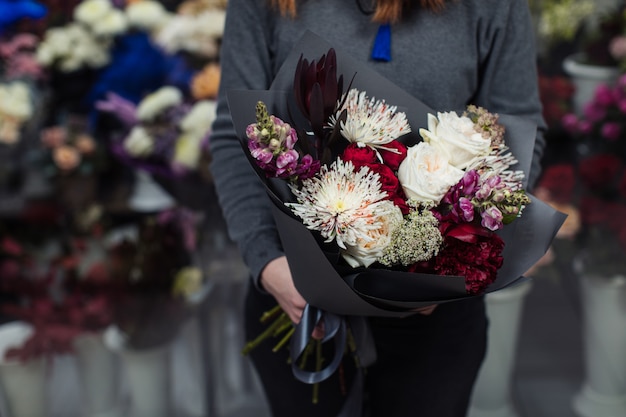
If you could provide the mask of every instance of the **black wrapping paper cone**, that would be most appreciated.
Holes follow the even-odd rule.
[[[323,251],[315,237],[284,204],[289,198],[285,183],[278,187],[276,181],[269,181],[247,151],[246,127],[255,121],[255,106],[258,101],[264,101],[269,112],[292,124],[304,126],[305,121],[297,109],[292,90],[295,68],[301,55],[310,60],[317,59],[333,47],[317,35],[307,32],[295,46],[278,73],[269,90],[228,91],[228,99],[233,122],[245,153],[265,185],[274,204],[273,211],[279,233],[297,289],[310,305],[336,314],[374,316],[404,316],[418,307],[464,299],[475,296],[466,294],[464,277],[444,276],[369,268],[358,268],[346,273],[344,267],[338,268]],[[495,281],[486,292],[499,290],[526,280],[523,274],[545,254],[566,216],[531,196],[532,202],[524,211],[521,217],[498,232],[505,242],[504,261]],[[420,141],[418,128],[427,128],[427,116],[436,112],[376,72],[355,61],[336,47],[338,72],[349,81],[354,75],[352,87],[367,92],[368,96],[384,100],[406,114],[413,132],[400,138],[408,146]],[[529,172],[536,134],[536,125],[527,118],[509,115],[500,115],[500,121],[506,128],[505,142],[519,162],[513,169]],[[445,111],[456,109],[439,109]]]

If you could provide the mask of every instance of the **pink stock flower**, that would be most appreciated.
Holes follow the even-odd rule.
[[[601,131],[602,136],[607,139],[611,141],[616,141],[620,137],[622,130],[620,124],[616,122],[607,122],[602,126]]]

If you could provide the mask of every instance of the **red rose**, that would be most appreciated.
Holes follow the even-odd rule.
[[[575,176],[574,167],[569,164],[557,164],[546,168],[536,188],[542,188],[548,191],[552,201],[557,203],[564,204],[569,202],[572,200],[575,184]]]
[[[607,154],[599,154],[582,160],[579,166],[579,172],[581,179],[586,186],[593,189],[598,188],[604,188],[615,180],[622,165],[620,158],[616,156]]]
[[[397,177],[391,169],[386,165],[378,163],[374,163],[372,164],[365,164],[370,170],[379,175],[381,186],[381,190],[386,191],[388,196],[387,198],[400,208],[403,214],[408,214],[409,208],[406,203],[406,198]]]
[[[401,163],[406,157],[407,153],[407,149],[405,145],[398,141],[394,140],[389,143],[384,145],[386,149],[387,148],[392,148],[396,150],[396,152],[388,151],[384,149],[379,149],[379,151],[384,163],[385,164],[390,167],[393,171],[397,171]]]
[[[351,161],[357,169],[364,165],[368,164],[372,164],[377,162],[376,152],[372,148],[368,146],[360,147],[355,143],[351,143],[344,151],[342,157],[343,161]]]
[[[591,196],[587,196],[582,198],[579,205],[581,222],[586,225],[598,225],[606,223],[609,219],[610,215],[607,209],[607,204],[604,200]]]

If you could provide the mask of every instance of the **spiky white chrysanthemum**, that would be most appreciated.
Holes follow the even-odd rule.
[[[360,92],[356,89],[351,89],[347,94],[344,104],[330,120],[330,125],[334,126],[344,108],[347,112],[346,120],[340,123],[342,137],[361,146],[382,147],[386,144],[411,131],[405,113],[396,111],[398,107],[388,105],[385,101],[367,97],[366,92]]]
[[[359,241],[366,241],[371,240],[369,231],[381,229],[376,219],[378,214],[384,207],[386,192],[382,191],[378,173],[373,173],[368,167],[363,167],[356,172],[352,163],[338,159],[329,167],[323,166],[317,176],[303,181],[301,188],[291,187],[299,203],[287,203],[294,213],[302,219],[305,226],[310,229],[319,231],[328,243],[335,240],[342,249],[357,245]]]

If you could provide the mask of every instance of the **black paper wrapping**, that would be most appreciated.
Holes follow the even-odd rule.
[[[255,104],[263,100],[269,112],[294,125],[303,126],[305,122],[295,105],[292,88],[296,65],[301,55],[310,60],[317,60],[333,46],[311,32],[307,32],[295,46],[278,73],[269,90],[228,91],[228,101],[234,126],[247,156],[265,185],[274,204],[273,213],[296,287],[309,304],[326,311],[342,315],[387,316],[402,316],[417,308],[438,303],[460,300],[476,296],[466,294],[464,277],[414,273],[372,268],[345,269],[336,265],[325,253],[315,237],[283,203],[290,199],[286,182],[279,180],[269,180],[251,157],[247,149],[246,127],[255,121]],[[496,291],[526,280],[522,275],[545,254],[566,216],[531,195],[532,203],[524,209],[522,216],[498,232],[505,242],[504,261],[495,281],[485,292]],[[406,113],[412,132],[399,139],[409,146],[420,141],[418,129],[427,127],[427,114],[436,112],[376,72],[355,61],[335,46],[337,55],[338,75],[342,74],[348,82],[354,76],[352,87],[367,92],[368,96],[382,99]],[[509,115],[500,115],[500,121],[506,128],[505,142],[519,162],[514,168],[529,173],[536,134],[536,125],[528,119]],[[445,112],[452,109],[438,109]]]

